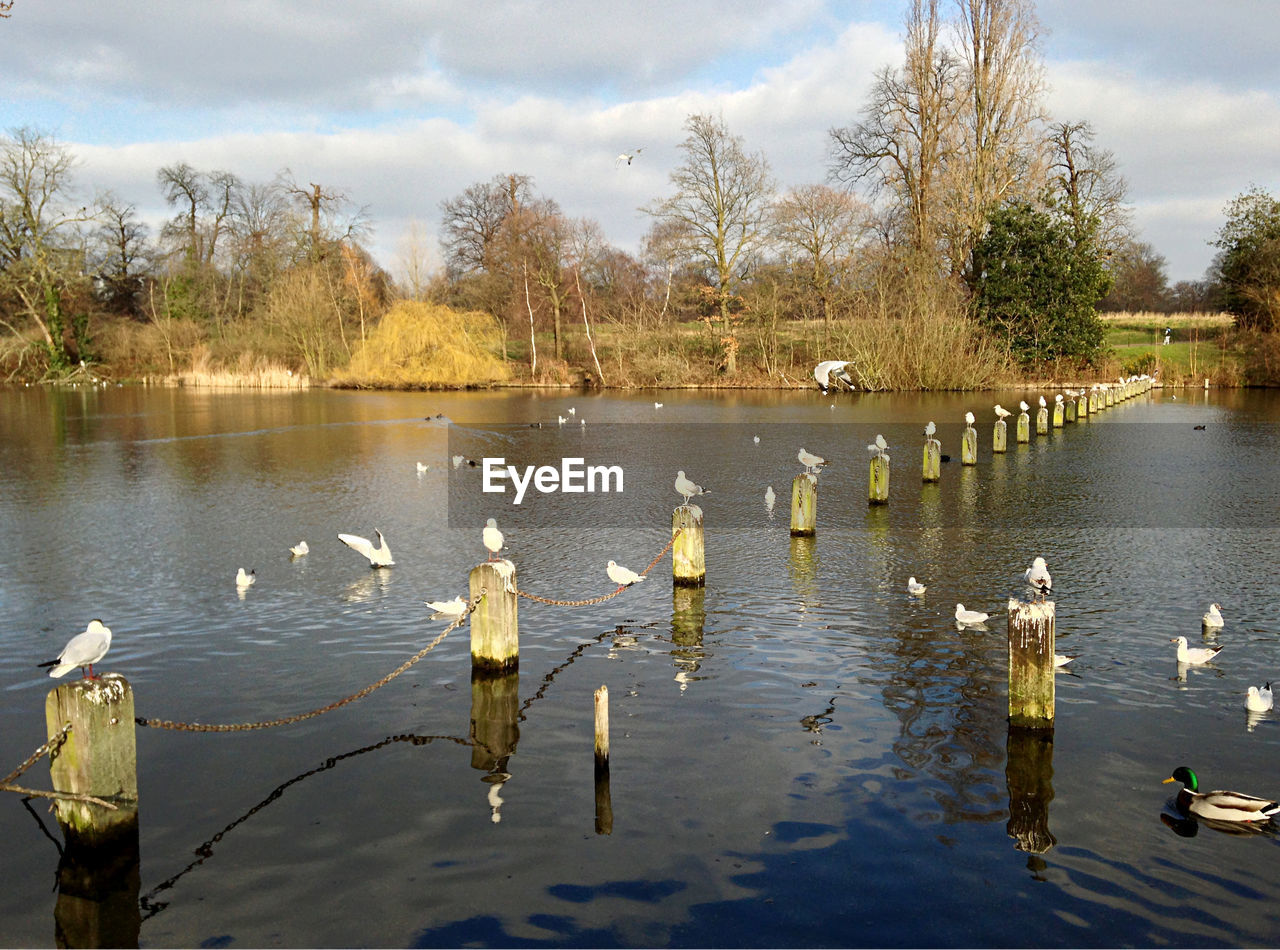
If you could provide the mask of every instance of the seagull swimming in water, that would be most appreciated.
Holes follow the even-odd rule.
[[[1221,651],[1223,647],[1188,647],[1186,637],[1181,636],[1176,638],[1172,638],[1170,642],[1178,643],[1176,654],[1178,662],[1184,664],[1201,664],[1209,662]]]
[[[497,526],[495,518],[488,518],[482,533],[482,540],[484,545],[490,553],[488,558],[491,562],[501,550],[504,544],[504,536]]]
[[[1063,667],[1073,661],[1077,657],[1069,655],[1063,655],[1054,653],[1054,664],[1055,668]]]
[[[426,473],[430,468],[429,464],[418,461],[416,464],[416,470],[419,475]]]
[[[238,589],[246,589],[251,586],[256,582],[256,572],[253,570],[246,572],[242,566],[236,575],[236,585]]]
[[[296,545],[290,547],[290,553],[292,557],[299,557],[307,555],[309,552],[309,547],[306,541],[302,540]]]
[[[442,619],[447,617],[454,621],[465,613],[468,605],[466,600],[461,596],[457,596],[453,600],[438,602],[425,602],[434,612],[431,619]]]
[[[826,459],[808,452],[802,447],[799,451],[797,457],[801,464],[805,465],[807,473],[817,474],[826,463]]]
[[[110,648],[112,635],[111,630],[98,619],[93,619],[89,623],[85,631],[72,637],[55,660],[39,664],[40,667],[51,667],[49,675],[53,678],[59,678],[79,666],[87,679],[98,679],[93,673],[93,664],[101,661]]]
[[[1219,629],[1224,627],[1224,620],[1220,612],[1220,604],[1214,603],[1209,605],[1207,612],[1202,616],[1202,627],[1210,629]]]
[[[687,506],[692,497],[710,492],[687,478],[683,470],[679,470],[674,485],[676,491],[684,497],[684,501]]]
[[[1260,689],[1255,686],[1249,686],[1246,697],[1246,708],[1251,712],[1263,712],[1270,711],[1273,707],[1273,696],[1270,682],[1268,682]]]
[[[341,533],[337,535],[339,540],[368,559],[371,568],[380,568],[394,566],[391,552],[385,538],[379,530],[374,529],[379,543],[376,548],[369,539],[358,536]]]
[[[927,588],[926,585],[919,583],[913,575],[908,581],[907,586],[908,593],[914,596],[919,596],[924,594]]]
[[[765,505],[768,512],[772,513],[776,502],[776,494],[772,486],[767,486],[765,494]]]
[[[1044,557],[1036,557],[1031,566],[1024,573],[1024,578],[1029,586],[1035,589],[1041,600],[1052,590],[1052,581]]]
[[[644,577],[627,568],[617,564],[614,560],[609,560],[607,567],[607,573],[610,579],[621,587],[628,587],[638,582],[645,581]]]
[[[989,614],[981,612],[966,609],[963,604],[957,603],[955,614],[955,620],[962,626],[982,624],[989,618]]]

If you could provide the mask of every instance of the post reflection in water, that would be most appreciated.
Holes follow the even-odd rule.
[[[84,847],[68,844],[58,865],[58,897],[54,909],[55,943],[61,947],[139,947],[141,916],[139,899],[141,878],[140,869],[138,827],[135,821],[131,829],[113,838],[110,844],[96,847]]]
[[[816,605],[819,601],[819,591],[815,582],[815,577],[819,563],[816,538],[811,535],[790,538],[790,554],[788,562],[788,572],[792,580],[796,594],[803,605]]]
[[[495,824],[501,821],[502,787],[511,776],[505,769],[510,756],[514,753],[519,737],[518,719],[520,715],[518,670],[502,673],[473,669],[471,680],[472,701],[469,736],[472,748],[471,767],[488,773],[481,780],[489,786],[486,796],[491,812],[491,819]]]
[[[1006,828],[1008,835],[1016,840],[1016,849],[1035,855],[1047,853],[1057,842],[1049,830],[1048,813],[1053,794],[1052,781],[1053,731],[1049,729],[1030,729],[1011,725],[1008,730],[1006,776],[1009,804],[1009,818]]]
[[[703,645],[705,618],[705,587],[673,587],[672,605],[671,635],[674,646],[671,652],[672,661],[677,671],[675,677],[683,693],[690,683],[701,679],[697,674],[706,655]]]

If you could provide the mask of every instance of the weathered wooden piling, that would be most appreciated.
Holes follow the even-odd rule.
[[[1038,409],[1036,420],[1036,429],[1037,435],[1044,435],[1048,433],[1049,429],[1049,411],[1047,407],[1043,406]]]
[[[968,426],[964,431],[962,438],[962,442],[961,461],[963,466],[972,466],[977,464],[977,434],[976,429],[972,426]]]
[[[519,736],[519,675],[517,671],[499,672],[476,668],[473,664],[471,680],[471,694],[472,698],[469,732],[472,768],[486,772],[505,771],[506,761],[515,751]]]
[[[1006,827],[1007,834],[1016,841],[1017,850],[1033,854],[1046,854],[1057,842],[1049,830],[1048,811],[1053,797],[1052,776],[1053,734],[1051,730],[1024,728],[1010,725],[1007,732],[1006,782],[1009,804],[1009,817]]]
[[[704,586],[706,576],[704,546],[703,510],[696,505],[686,504],[673,509],[672,531],[675,542],[672,549],[673,567],[673,583],[677,586]]]
[[[1054,654],[1055,636],[1055,604],[1051,601],[1029,603],[1011,598],[1008,603],[1009,698],[1009,721],[1011,725],[1035,729],[1053,729],[1055,711]]]
[[[55,942],[60,947],[139,947],[141,919],[139,898],[140,886],[140,854],[138,829],[136,821],[130,830],[113,838],[109,847],[85,847],[70,839],[63,850],[57,873],[57,900],[54,908]]]
[[[50,774],[53,791],[96,797],[115,806],[113,810],[88,801],[55,800],[56,815],[68,844],[89,850],[137,835],[138,793],[137,789],[134,702],[131,686],[120,674],[109,673],[92,679],[84,678],[60,684],[49,692],[46,699],[46,733],[52,736],[70,722],[71,728],[63,742],[50,753]]]
[[[470,617],[472,668],[496,672],[515,670],[519,663],[518,626],[518,601],[515,566],[511,561],[503,559],[483,562],[471,570],[469,577],[470,600],[481,599]]]
[[[1098,389],[1093,389],[1089,392],[1088,401],[1088,408],[1090,413],[1096,413],[1101,411],[1101,404],[1103,399],[1102,394],[1102,390]]]
[[[1064,424],[1065,412],[1065,402],[1057,401],[1054,405],[1052,419],[1052,428],[1062,428]]]
[[[940,480],[941,449],[940,440],[930,438],[925,440],[923,451],[922,478],[924,482],[936,482]]]
[[[1030,417],[1028,413],[1024,411],[1018,417],[1016,423],[1016,442],[1022,444],[1030,443]]]
[[[790,536],[796,537],[813,536],[816,532],[817,480],[817,476],[811,473],[801,473],[794,478],[792,489]]]
[[[877,454],[871,458],[869,472],[869,488],[868,499],[870,505],[880,505],[887,504],[889,500],[890,460],[887,454]]]
[[[1075,398],[1068,398],[1064,403],[1065,410],[1064,413],[1064,421],[1069,424],[1077,422],[1077,402]]]
[[[594,760],[595,830],[597,834],[611,835],[613,824],[609,770],[609,708],[607,687],[603,685],[594,692],[594,729],[595,733]]]
[[[1110,408],[1114,406],[1115,402],[1115,392],[1113,388],[1109,386],[1105,391],[1104,396],[1104,404],[1105,408]]]
[[[1007,425],[1004,419],[1000,419],[994,424],[993,431],[993,452],[998,454],[1006,452],[1007,446]]]
[[[1089,414],[1089,403],[1087,394],[1082,393],[1077,402],[1077,418],[1086,418]]]
[[[673,642],[680,647],[700,647],[703,641],[706,614],[705,607],[705,590],[701,587],[690,587],[674,586],[673,591],[671,632]]]

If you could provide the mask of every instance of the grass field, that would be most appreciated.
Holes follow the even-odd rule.
[[[1123,373],[1157,371],[1166,384],[1193,383],[1208,378],[1218,384],[1238,384],[1246,361],[1236,345],[1232,316],[1224,313],[1196,313],[1168,314],[1152,312],[1128,312],[1102,315],[1102,320],[1106,328],[1106,341]],[[1164,344],[1166,328],[1172,330],[1170,343]]]

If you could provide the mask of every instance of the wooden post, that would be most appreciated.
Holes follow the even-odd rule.
[[[971,466],[976,465],[977,459],[977,433],[975,427],[969,426],[964,431],[962,438],[962,444],[961,461],[963,466]]]
[[[925,441],[923,451],[923,460],[922,473],[924,482],[936,482],[940,480],[941,449],[940,440],[930,438]]]
[[[1052,423],[1052,428],[1062,428],[1064,424],[1064,402],[1055,402],[1053,410]]]
[[[703,515],[702,508],[687,503],[674,509],[672,523],[673,538],[680,531],[672,550],[673,562],[673,583],[678,586],[703,586],[705,582],[705,573]]]
[[[482,589],[487,591],[470,617],[471,635],[471,651],[473,668],[494,672],[516,671],[519,662],[517,593],[515,566],[510,560],[485,561],[471,570],[469,577],[469,593],[472,600],[479,597]]]
[[[1077,404],[1077,414],[1078,418],[1086,418],[1089,414],[1089,404],[1087,394],[1082,393]]]
[[[1077,422],[1077,403],[1075,398],[1069,398],[1064,401],[1065,410],[1064,413],[1064,421],[1069,424]]]
[[[1040,407],[1037,413],[1036,426],[1037,435],[1044,435],[1048,433],[1049,429],[1049,411],[1047,407]]]
[[[1109,386],[1105,392],[1104,397],[1106,409],[1114,406],[1115,395],[1114,390]]]
[[[594,692],[594,721],[595,733],[594,756],[595,828],[597,834],[611,834],[613,825],[609,772],[609,708],[607,687],[603,685]]]
[[[134,703],[131,685],[119,674],[109,673],[94,679],[83,678],[64,683],[49,691],[46,700],[46,729],[50,737],[68,723],[72,726],[61,745],[50,754],[50,777],[54,791],[97,797],[116,806],[115,811],[89,802],[57,800],[54,807],[68,845],[92,849],[137,836],[137,790]]]
[[[792,537],[813,536],[816,532],[817,476],[811,473],[802,473],[794,477],[792,491],[791,514],[791,525],[790,532]]]
[[[1006,452],[1007,444],[1007,425],[1004,419],[999,419],[995,424],[993,430],[993,452],[998,454]]]
[[[1016,841],[1017,850],[1033,854],[1046,854],[1057,842],[1049,829],[1048,812],[1053,796],[1052,779],[1053,731],[1040,729],[1027,729],[1010,725],[1007,735],[1006,780],[1009,803],[1009,819],[1006,826],[1007,834]]]
[[[1102,400],[1102,391],[1099,389],[1090,390],[1089,397],[1089,413],[1096,413],[1101,411],[1100,407]]]
[[[1008,603],[1009,698],[1009,723],[1014,726],[1037,729],[1053,729],[1055,711],[1054,655],[1055,637],[1055,605],[1053,601],[1028,603],[1011,598]]]
[[[1028,412],[1022,412],[1018,417],[1016,424],[1016,441],[1022,444],[1029,443],[1030,439],[1030,418]]]
[[[870,505],[880,505],[887,504],[889,500],[890,459],[888,455],[878,454],[871,458],[869,473],[869,492],[868,496]]]
[[[471,743],[471,768],[486,772],[506,771],[506,761],[515,751],[519,736],[519,672],[495,672],[477,667],[473,664],[471,679],[471,706],[469,736]]]

